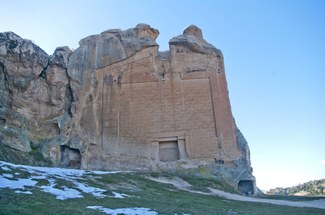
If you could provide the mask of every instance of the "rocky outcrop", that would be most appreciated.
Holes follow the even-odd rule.
[[[247,142],[236,126],[231,112],[222,52],[204,40],[201,29],[193,25],[186,28],[182,35],[172,38],[169,43],[170,50],[166,52],[158,52],[158,45],[155,40],[159,34],[157,30],[145,24],[139,24],[134,28],[123,31],[118,29],[109,30],[83,39],[79,42],[80,47],[73,52],[67,47],[58,47],[51,57],[30,41],[23,39],[11,32],[0,34],[0,132],[1,144],[23,152],[39,152],[56,166],[62,166],[86,169],[120,169],[150,171],[195,169],[205,167],[215,174],[226,179],[242,192],[250,194],[255,192],[255,180],[252,173]]]
[[[289,196],[287,195],[302,196],[322,196],[322,198],[325,194],[325,179],[320,179],[322,180],[316,180],[310,181],[305,183],[290,187],[284,188],[277,187],[277,188],[271,189],[265,193],[268,195],[282,195]]]
[[[218,49],[216,48],[212,45],[206,42],[203,38],[201,29],[193,25],[191,25],[185,29],[182,35],[180,35],[171,39],[169,43],[171,47],[182,47],[187,49],[192,52],[196,53],[207,54],[222,58],[222,52]],[[171,51],[173,51],[172,48]]]
[[[23,152],[29,152],[33,150],[45,150],[45,145],[53,140],[55,142],[61,134],[62,129],[65,125],[65,121],[68,117],[70,101],[69,84],[66,68],[69,56],[73,52],[67,47],[57,48],[53,55],[49,56],[41,49],[30,41],[22,39],[17,35],[11,32],[7,32],[0,34],[0,88],[1,93],[0,106],[1,119],[0,134],[1,143]],[[55,160],[49,153],[44,151],[45,154]]]

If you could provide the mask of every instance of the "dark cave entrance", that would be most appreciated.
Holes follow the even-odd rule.
[[[81,155],[79,150],[77,149],[71,148],[67,146],[62,146],[60,147],[61,157],[61,166],[64,167],[69,168],[73,168],[80,169],[81,163]]]
[[[241,193],[246,195],[250,195],[254,194],[254,182],[251,180],[240,180],[238,184],[238,191]]]

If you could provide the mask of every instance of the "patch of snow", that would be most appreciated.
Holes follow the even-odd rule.
[[[76,169],[69,169],[50,167],[42,167],[30,166],[13,164],[8,162],[0,161],[0,165],[2,169],[5,165],[8,166],[16,168],[20,168],[24,169],[29,170],[29,172],[35,173],[35,171],[44,173],[48,175],[60,176],[64,177],[69,176],[74,176],[78,177],[82,176],[86,174],[110,174],[121,173],[121,171],[112,171],[114,172],[106,171],[88,171]]]
[[[125,208],[113,209],[105,208],[101,206],[90,206],[86,207],[89,209],[93,209],[98,210],[104,213],[112,215],[117,215],[121,214],[130,215],[158,215],[158,213],[148,208]]]
[[[5,170],[8,170],[12,171],[18,168],[27,172],[31,175],[28,179],[18,178],[16,173],[15,175],[6,173],[0,174],[0,188],[21,189],[25,189],[25,186],[35,186],[40,179],[44,179],[49,181],[50,185],[37,186],[43,191],[55,195],[57,199],[61,199],[62,200],[72,198],[83,198],[82,193],[87,193],[93,195],[94,197],[101,198],[108,196],[104,194],[106,190],[88,185],[86,182],[79,182],[82,181],[86,181],[90,177],[95,174],[105,174],[120,173],[116,171],[115,172],[95,171],[88,171],[73,169],[54,168],[44,167],[37,167],[22,165],[18,165],[6,162],[0,161],[0,167]],[[60,188],[56,187],[57,183],[57,179],[68,181],[73,187],[67,187],[63,186]],[[130,197],[129,195],[112,192],[114,194],[113,198],[119,198]],[[80,177],[85,175],[85,178]]]
[[[85,170],[69,169],[58,168],[44,167],[37,167],[33,166],[19,165],[6,162],[2,161],[0,161],[0,165],[2,166],[6,165],[15,168],[19,168],[27,170],[31,173],[44,173],[48,175],[57,176],[63,176],[61,177],[68,176],[81,176],[85,174]]]
[[[5,166],[1,166],[1,169],[5,171],[11,171],[11,169],[9,169],[9,168]]]
[[[98,171],[92,170],[94,171],[87,171],[87,173],[99,175],[110,174],[124,173],[128,173],[132,171]]]
[[[35,186],[37,183],[37,181],[33,181],[32,179],[26,179],[10,180],[6,178],[4,178],[1,174],[0,176],[0,188],[18,189],[24,189],[26,185],[27,186]]]
[[[78,189],[82,190],[82,192],[91,194],[96,197],[101,198],[106,197],[104,196],[107,196],[102,193],[106,191],[106,190],[99,188],[89,186],[79,182],[74,182],[74,183]]]
[[[74,189],[68,188],[64,186],[63,185],[63,190],[55,188],[54,186],[56,185],[54,180],[52,179],[48,181],[50,181],[50,185],[44,186],[46,185],[41,186],[40,188],[45,192],[50,193],[54,195],[56,195],[56,199],[63,200],[71,198],[83,198],[83,197],[80,192]]]
[[[16,190],[15,193],[18,193],[21,194],[19,193],[24,194],[34,194],[30,191],[26,191]]]
[[[37,179],[35,180],[40,179],[46,179],[48,178],[44,175],[33,175],[29,178],[33,179]]]
[[[9,178],[13,178],[13,175],[11,174],[2,174],[3,177]]]
[[[120,198],[121,199],[127,197],[132,197],[126,194],[123,194],[115,192],[113,192],[114,196],[113,198]]]

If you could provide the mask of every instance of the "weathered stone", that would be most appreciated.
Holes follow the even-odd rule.
[[[184,30],[183,35],[180,35],[171,39],[169,43],[171,51],[174,51],[178,53],[181,52],[197,53],[214,55],[222,58],[222,52],[218,49],[216,48],[212,45],[208,43],[203,39],[201,29],[193,25],[190,26]],[[173,50],[174,46],[177,47],[182,47],[182,49],[179,49]]]
[[[159,34],[157,30],[145,24],[139,24],[134,28],[123,31],[118,29],[107,30],[98,35],[90,36],[79,41],[80,47],[73,52],[67,47],[57,48],[52,56],[49,56],[37,46],[12,33],[0,34],[0,85],[1,97],[0,137],[1,143],[22,151],[30,151],[36,148],[55,165],[87,169],[119,169],[148,171],[175,170],[204,167],[210,169],[212,173],[224,178],[243,193],[251,194],[255,192],[255,180],[252,173],[247,142],[235,125],[231,111],[228,93],[222,53],[203,39],[202,30],[193,25],[186,28],[182,35],[172,38],[169,43],[170,51],[158,52],[158,46],[155,40]]]
[[[51,56],[50,57],[50,63],[52,64],[56,64],[61,66],[65,68],[67,68],[69,58],[73,51],[67,46],[62,46],[64,47],[59,47],[55,50],[53,55]]]
[[[51,105],[53,106],[52,111],[55,115],[61,115],[69,109],[71,103],[70,101],[71,93],[69,87],[69,80],[67,74],[68,59],[73,52],[67,47],[60,47],[55,50],[53,55],[49,59],[49,65],[45,71],[47,83],[50,89],[49,95]]]
[[[0,61],[6,69],[6,71],[9,76],[15,76],[24,77],[27,81],[33,79],[37,78],[46,67],[48,63],[48,55],[41,49],[30,41],[29,40],[25,40],[20,37],[12,32],[7,32],[0,34],[0,57],[2,60]]]
[[[72,52],[68,47],[58,48],[52,56],[48,56],[44,51],[30,41],[21,38],[17,35],[11,32],[0,34],[0,89],[1,93],[0,108],[1,118],[4,123],[0,127],[1,144],[5,144],[20,151],[28,152],[32,150],[31,145],[37,144],[42,147],[52,139],[60,135],[60,128],[62,120],[68,112],[70,103],[69,92],[68,88],[69,84],[66,70],[69,56]]]
[[[192,25],[188,26],[185,30],[184,28],[183,35],[192,35],[198,38],[199,38],[203,39],[202,30],[196,26],[195,25]]]

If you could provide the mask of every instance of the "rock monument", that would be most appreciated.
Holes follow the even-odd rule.
[[[126,30],[113,29],[83,39],[79,42],[80,47],[73,51],[66,47],[58,47],[50,57],[41,49],[30,41],[26,40],[11,32],[0,33],[0,145],[10,147],[23,153],[38,151],[55,166],[61,166],[75,168],[105,170],[168,171],[206,168],[216,175],[226,179],[241,192],[250,194],[256,192],[255,180],[252,174],[249,151],[246,140],[237,128],[232,115],[228,94],[223,58],[221,51],[205,41],[199,28],[193,25],[186,28],[182,35],[172,38],[169,43],[170,51],[158,52],[159,47],[155,40],[159,34],[157,30],[145,24],[139,24],[134,28]]]

